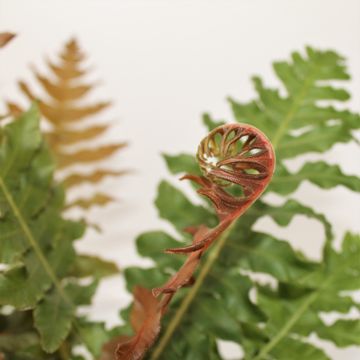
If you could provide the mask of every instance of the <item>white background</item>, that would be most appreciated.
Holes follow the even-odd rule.
[[[102,79],[101,85],[92,98],[114,100],[112,109],[100,117],[104,121],[112,121],[113,126],[103,139],[104,142],[127,140],[131,145],[106,163],[113,168],[133,168],[133,174],[119,179],[107,179],[99,188],[110,192],[119,199],[117,203],[102,209],[93,209],[88,217],[102,225],[103,234],[89,231],[85,239],[78,243],[79,249],[114,260],[122,267],[132,264],[151,264],[135,255],[134,238],[144,230],[166,229],[174,233],[170,226],[158,218],[152,202],[155,197],[157,184],[163,177],[178,182],[168,175],[159,153],[195,152],[198,141],[206,134],[199,117],[206,110],[216,117],[231,120],[230,110],[225,98],[230,95],[236,99],[247,100],[254,95],[250,80],[250,75],[259,74],[265,78],[267,84],[278,85],[270,66],[273,60],[287,58],[292,50],[302,50],[306,44],[322,48],[333,48],[346,56],[353,79],[347,87],[354,96],[348,105],[354,110],[360,111],[360,2],[356,0],[268,1],[169,1],[151,0],[113,1],[109,0],[39,1],[0,0],[0,30],[18,32],[16,40],[0,53],[0,99],[17,100],[26,105],[14,82],[20,78],[33,81],[29,68],[30,62],[42,71],[44,55],[53,56],[70,36],[75,35],[89,56],[88,64],[93,68],[91,79]],[[337,242],[347,228],[360,233],[360,197],[340,187],[329,192],[304,183],[296,193],[296,197],[326,214],[335,227]],[[314,258],[319,258],[323,235],[321,225],[298,216],[287,229],[281,229],[269,219],[262,220],[256,227],[274,232]],[[106,320],[110,324],[118,323],[117,311],[129,301],[120,276],[107,281],[101,286],[91,313],[93,318]],[[325,157],[332,163],[339,162],[346,173],[360,175],[360,149],[353,144],[335,146]],[[359,360],[360,352],[358,348],[336,349],[330,343],[322,342],[331,359]],[[291,162],[291,169],[297,169],[306,159],[319,159],[319,155],[310,155]],[[225,347],[225,353],[231,357],[232,347]],[[87,195],[90,187],[84,186],[80,191]],[[190,189],[182,183],[181,188]],[[279,198],[271,198],[279,203]]]

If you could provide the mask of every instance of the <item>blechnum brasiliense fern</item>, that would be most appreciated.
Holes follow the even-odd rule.
[[[313,152],[323,153],[339,142],[347,143],[353,140],[352,131],[360,127],[360,116],[347,110],[337,110],[336,105],[350,98],[346,89],[333,87],[332,80],[349,80],[343,57],[332,51],[323,51],[307,48],[305,54],[293,53],[290,60],[274,63],[274,71],[286,90],[285,95],[276,89],[267,88],[258,76],[253,79],[258,98],[245,104],[229,99],[236,121],[255,126],[265,133],[272,143],[277,157],[276,171],[266,192],[284,196],[283,206],[273,206],[261,198],[239,218],[229,232],[203,256],[194,284],[177,292],[162,319],[161,330],[156,343],[145,355],[150,359],[221,359],[216,340],[221,339],[239,343],[244,353],[243,358],[251,360],[329,359],[328,355],[309,341],[309,335],[315,333],[319,338],[331,341],[340,347],[360,344],[360,319],[341,319],[327,326],[319,313],[336,312],[346,314],[352,309],[360,306],[348,292],[360,289],[360,236],[350,233],[344,234],[340,251],[334,250],[332,228],[324,215],[290,197],[304,180],[322,189],[344,186],[350,191],[360,192],[360,179],[343,173],[338,165],[330,165],[324,161],[308,162],[295,173],[288,170],[285,160]],[[141,305],[150,311],[154,304],[152,294],[135,287],[157,288],[168,281],[184,262],[182,255],[163,254],[163,249],[184,247],[190,244],[190,237],[184,228],[215,227],[218,221],[211,205],[205,200],[201,206],[192,204],[179,189],[164,181],[159,186],[156,203],[160,216],[172,223],[180,235],[176,239],[162,231],[148,232],[137,237],[137,248],[141,255],[153,259],[155,265],[150,268],[129,267],[125,272],[128,291],[135,291],[135,306],[121,312],[126,324],[116,330],[119,334],[131,336],[141,328]],[[262,216],[270,216],[278,225],[287,226],[297,214],[319,221],[323,225],[326,238],[321,261],[313,261],[292,247],[290,243],[271,234],[257,232],[252,227]],[[166,164],[173,174],[202,175],[194,156],[187,154],[165,155]],[[131,339],[121,338],[117,359],[140,359],[147,346],[127,353]],[[275,280],[275,286],[258,282],[250,273],[267,274]],[[205,114],[204,122],[210,131],[221,124]]]
[[[86,359],[79,353],[79,346],[86,346],[89,356],[95,359],[99,358],[103,344],[111,338],[112,334],[106,331],[103,323],[91,321],[85,316],[78,313],[79,307],[90,304],[101,278],[118,273],[118,269],[115,264],[97,257],[76,253],[73,243],[82,236],[85,230],[85,222],[67,220],[62,215],[65,205],[63,187],[54,180],[55,161],[40,130],[40,114],[35,104],[31,109],[10,121],[9,114],[0,115],[0,206],[0,360],[82,360]],[[0,33],[0,48],[6,45],[15,35],[11,33]],[[66,71],[74,72],[71,66],[63,70],[66,76]],[[106,354],[102,354],[102,360],[106,360]]]
[[[67,220],[61,215],[65,205],[63,188],[53,181],[54,162],[39,128],[40,114],[35,106],[30,110],[11,123],[0,127],[0,325],[0,358],[7,360],[62,360],[66,359],[85,360],[75,352],[77,345],[85,345],[94,358],[98,358],[102,345],[112,336],[105,331],[104,324],[90,321],[84,316],[78,315],[78,306],[89,305],[99,282],[103,277],[119,272],[114,264],[96,257],[77,254],[73,243],[83,235],[85,227],[83,222]]]

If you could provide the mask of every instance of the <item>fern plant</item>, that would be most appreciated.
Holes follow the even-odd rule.
[[[23,81],[19,82],[20,90],[30,101],[38,101],[40,111],[50,128],[46,134],[47,140],[56,160],[58,167],[62,174],[64,184],[66,188],[72,188],[84,183],[96,184],[108,176],[115,176],[122,175],[125,171],[95,167],[99,161],[106,159],[125,146],[125,142],[95,147],[91,146],[91,142],[98,139],[108,129],[110,125],[94,124],[91,118],[109,107],[111,103],[108,100],[85,105],[86,96],[93,90],[96,84],[86,83],[81,80],[88,74],[83,64],[85,56],[75,39],[71,39],[65,45],[56,62],[47,59],[47,64],[52,76],[46,76],[33,69],[34,76],[39,84],[45,91],[47,97],[42,99],[35,95],[27,83]],[[67,207],[77,206],[86,209],[94,205],[103,206],[114,200],[111,195],[101,192],[97,192],[88,198],[79,198],[68,204]],[[8,109],[14,115],[20,115],[22,110],[16,103],[8,102]],[[73,165],[87,165],[89,171],[79,173],[70,170]],[[66,172],[61,171],[70,167]]]
[[[82,236],[84,229],[84,222],[65,220],[61,214],[64,207],[64,189],[53,181],[53,175],[55,164],[39,129],[40,114],[35,106],[16,120],[0,128],[0,332],[0,357],[11,360],[68,359],[84,359],[74,353],[75,347],[80,344],[85,345],[95,358],[99,355],[102,343],[110,337],[102,323],[89,322],[86,317],[77,315],[78,306],[89,304],[100,280],[105,276],[114,274],[118,271],[115,265],[96,257],[76,254],[74,247],[74,241]]]
[[[346,314],[360,306],[351,295],[351,291],[360,290],[360,235],[348,233],[344,235],[340,250],[334,249],[332,226],[324,215],[290,197],[303,181],[307,181],[324,190],[342,186],[353,192],[360,192],[360,178],[343,173],[338,165],[331,165],[324,161],[307,162],[299,171],[292,172],[287,168],[285,160],[313,152],[323,153],[337,143],[353,141],[352,130],[360,128],[360,116],[348,110],[337,110],[337,104],[348,100],[350,96],[346,89],[333,87],[332,81],[344,81],[350,79],[343,58],[333,51],[322,51],[307,47],[305,54],[294,52],[290,60],[274,63],[274,70],[286,92],[266,87],[258,76],[253,78],[257,96],[253,101],[243,103],[229,99],[236,121],[256,126],[268,136],[273,145],[277,159],[276,171],[266,192],[283,196],[285,200],[282,206],[273,206],[262,197],[238,219],[235,224],[203,257],[193,284],[178,291],[162,317],[160,335],[156,303],[159,293],[156,289],[179,271],[183,262],[181,255],[164,254],[163,249],[185,249],[190,247],[188,229],[215,228],[218,222],[216,214],[206,200],[202,205],[195,205],[178,189],[166,181],[160,182],[156,203],[160,217],[170,222],[178,232],[177,239],[162,231],[155,231],[142,234],[136,240],[138,253],[155,261],[151,268],[130,267],[125,270],[127,289],[134,292],[134,304],[121,312],[125,324],[115,329],[119,336],[116,359],[140,359],[144,357],[151,359],[222,359],[217,343],[219,339],[235,342],[243,349],[243,358],[248,360],[329,359],[329,355],[311,341],[310,334],[332,342],[339,347],[360,345],[360,319],[340,319],[327,326],[320,314],[334,312]],[[254,225],[261,217],[270,216],[279,226],[287,226],[296,215],[302,215],[320,222],[324,228],[325,239],[321,261],[311,260],[291,246],[290,241],[276,238],[273,234],[254,231]],[[174,174],[192,174],[186,178],[196,179],[201,173],[194,156],[189,154],[164,155],[169,170]],[[275,286],[258,281],[252,274],[265,273],[275,281]],[[210,131],[222,124],[205,114],[204,122]],[[152,293],[143,288],[155,288]],[[215,166],[219,165],[219,159],[214,159]],[[156,339],[155,345],[145,353]],[[215,175],[210,168],[208,175]],[[242,193],[247,190],[243,184]]]

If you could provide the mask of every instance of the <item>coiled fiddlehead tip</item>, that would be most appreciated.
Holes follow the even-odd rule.
[[[201,185],[199,193],[208,197],[213,203],[221,218],[243,207],[252,203],[263,192],[273,175],[275,163],[275,155],[271,143],[261,131],[247,124],[227,124],[218,127],[211,131],[201,142],[198,148],[197,158],[204,177],[197,177],[187,176],[187,178],[197,182]]]
[[[204,225],[192,226],[187,229],[193,236],[193,241],[191,245],[174,249],[167,249],[167,252],[184,254],[188,257],[182,266],[165,284],[152,290],[152,297],[146,292],[147,302],[156,305],[148,308],[146,317],[138,307],[133,308],[132,316],[133,320],[138,317],[145,321],[134,329],[136,333],[131,339],[119,343],[117,351],[117,360],[137,360],[142,359],[149,347],[154,343],[160,332],[160,319],[165,313],[172,298],[179,289],[186,286],[191,286],[195,280],[193,275],[203,254],[210,245],[260,196],[270,181],[274,171],[275,157],[271,143],[262,132],[251,126],[244,124],[227,124],[214,129],[201,142],[198,149],[197,157],[203,176],[189,174],[182,177],[200,184],[198,192],[211,200],[216,210],[220,221],[216,227],[210,229]]]

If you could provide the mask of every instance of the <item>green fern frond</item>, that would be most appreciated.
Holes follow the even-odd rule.
[[[349,99],[350,95],[345,89],[333,86],[333,81],[349,80],[344,58],[333,51],[322,51],[307,47],[305,54],[293,53],[290,60],[274,63],[274,70],[280,81],[281,89],[266,88],[258,76],[253,79],[258,96],[255,100],[242,104],[230,98],[230,103],[236,120],[256,126],[270,138],[276,151],[277,169],[267,191],[286,197],[282,206],[273,206],[263,198],[252,206],[238,221],[226,238],[220,240],[203,260],[194,285],[177,293],[164,318],[159,339],[148,359],[223,359],[216,344],[219,339],[236,342],[242,349],[246,360],[330,359],[324,351],[309,341],[309,333],[316,333],[318,337],[332,342],[341,347],[360,344],[360,320],[339,320],[331,325],[325,324],[320,314],[335,311],[346,314],[353,308],[359,308],[359,304],[346,292],[360,289],[360,237],[353,234],[345,234],[340,251],[334,250],[332,227],[324,215],[307,205],[289,197],[305,180],[324,190],[343,185],[349,191],[360,192],[360,180],[357,176],[345,174],[338,165],[331,165],[324,161],[309,162],[296,172],[289,171],[284,161],[308,153],[323,153],[336,144],[352,142],[352,131],[360,127],[360,116],[348,110],[339,110],[337,105]],[[152,259],[155,265],[149,268],[131,267],[124,271],[130,292],[136,284],[149,288],[159,286],[182,264],[182,257],[162,253],[163,249],[184,246],[189,240],[183,231],[185,227],[201,225],[215,226],[216,217],[206,201],[201,205],[195,205],[178,189],[166,182],[162,182],[159,187],[156,203],[160,217],[170,222],[178,232],[177,240],[164,232],[150,232],[142,234],[137,240],[137,248],[140,255]],[[297,216],[305,216],[323,224],[325,238],[323,255],[321,261],[312,261],[291,246],[291,239],[279,239],[271,234],[258,232],[253,229],[255,223],[264,216],[270,216],[279,226],[287,226]],[[190,154],[164,155],[169,171],[174,174],[185,173],[200,174],[196,159]],[[117,331],[124,335],[132,335],[129,324],[129,308],[121,312],[126,324]],[[210,130],[222,123],[214,120],[207,113],[204,117],[204,123]],[[273,280],[268,285],[251,274],[265,274]]]
[[[86,328],[88,320],[78,317],[76,312],[77,306],[89,304],[98,284],[98,280],[102,277],[116,272],[114,265],[96,258],[78,258],[74,248],[74,241],[82,236],[84,229],[84,223],[67,220],[60,216],[64,206],[64,196],[62,188],[53,182],[54,163],[46,144],[41,135],[39,127],[40,114],[35,106],[19,118],[0,129],[0,263],[4,265],[0,272],[0,306],[10,306],[11,312],[0,316],[1,335],[0,344],[0,354],[5,354],[5,359],[49,359],[48,353],[54,353],[54,358],[58,359],[61,345],[68,349],[69,356],[73,346],[81,342],[91,348],[86,337]],[[87,273],[91,280],[90,285],[83,285],[81,281],[85,270],[91,263],[92,271]],[[21,322],[16,326],[12,325],[15,320],[22,318]],[[94,354],[95,357],[101,348],[97,348]]]

